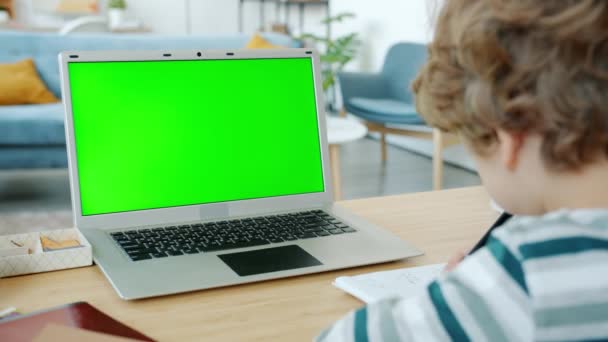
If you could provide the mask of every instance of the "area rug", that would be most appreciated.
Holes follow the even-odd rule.
[[[388,134],[386,138],[387,143],[393,146],[404,149],[417,154],[432,158],[433,152],[433,141],[406,136]],[[462,144],[451,146],[443,149],[443,161],[448,164],[476,173],[477,169],[473,161],[466,151]],[[410,130],[424,132],[432,132],[432,129],[423,125],[387,125],[391,128],[404,128]],[[378,140],[380,139],[380,133],[368,133],[369,137]],[[347,116],[351,119],[363,122],[363,121],[352,115]]]
[[[425,156],[431,158],[433,154],[433,145],[432,141],[405,136],[388,135],[386,140],[388,144]],[[443,159],[445,163],[465,169],[472,172],[476,172],[476,167],[473,161],[466,151],[463,145],[459,144],[445,148],[443,152]],[[380,135],[376,133],[372,133],[368,135],[375,139],[379,140]]]

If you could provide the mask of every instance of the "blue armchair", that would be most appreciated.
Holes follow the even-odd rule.
[[[426,131],[413,128],[397,128],[390,125],[413,125],[424,126],[425,124],[421,117],[417,114],[410,86],[420,68],[424,63],[427,57],[427,51],[424,45],[412,43],[397,43],[391,47],[385,59],[383,67],[380,73],[364,73],[340,72],[338,76],[343,102],[342,116],[349,113],[364,120],[370,132],[379,132],[381,136],[381,145],[382,161],[387,161],[386,134],[395,134],[433,140],[434,145],[433,160],[433,183],[435,189],[440,189],[442,185],[442,149],[444,145],[441,131],[435,129],[431,131]]]

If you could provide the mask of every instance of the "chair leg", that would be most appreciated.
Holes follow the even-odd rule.
[[[340,145],[336,144],[329,145],[330,157],[330,167],[331,171],[334,190],[334,200],[341,200],[342,196],[341,178],[340,169],[340,158],[339,153]]]
[[[381,146],[381,158],[382,162],[386,162],[387,160],[387,148],[386,139],[386,135],[385,133],[381,133],[381,140],[380,138]]]
[[[442,132],[438,129],[433,129],[433,143],[434,147],[433,156],[433,190],[442,190],[443,174],[443,156],[442,158],[443,149]]]
[[[345,118],[347,115],[347,113],[345,109],[343,107],[340,111],[339,116],[343,118]]]

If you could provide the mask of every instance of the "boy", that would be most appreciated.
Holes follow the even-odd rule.
[[[608,340],[608,0],[447,0],[439,17],[434,40],[429,47],[429,58],[413,85],[418,109],[430,125],[459,134],[474,156],[483,182],[491,196],[507,211],[519,216],[492,234],[486,246],[431,284],[416,298],[408,300],[393,299],[373,304],[349,314],[320,335],[320,341],[350,340],[479,341],[507,341]]]

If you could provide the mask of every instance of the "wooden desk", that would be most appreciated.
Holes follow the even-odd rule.
[[[274,340],[309,341],[323,328],[349,311],[362,305],[359,301],[330,285],[337,276],[384,270],[442,262],[459,249],[473,245],[498,215],[490,209],[488,196],[481,187],[340,202],[343,206],[394,232],[424,251],[426,255],[404,261],[245,285],[129,302],[120,300],[97,267],[92,267],[4,279],[0,279],[0,306],[14,306],[24,313],[76,301],[86,301],[121,321],[160,341],[243,340]]]

